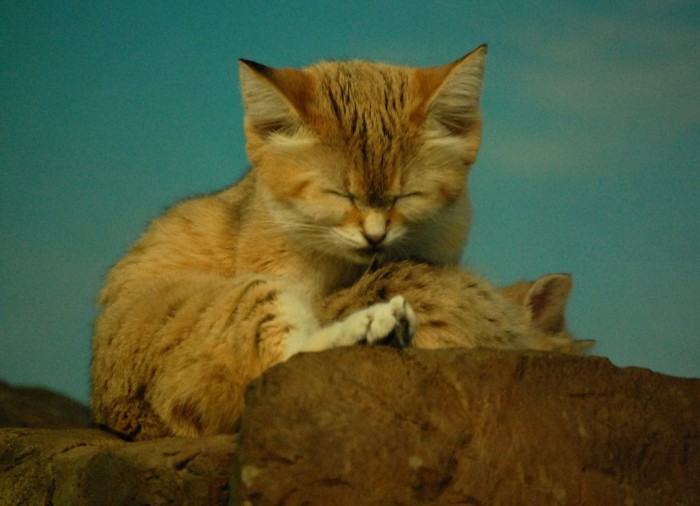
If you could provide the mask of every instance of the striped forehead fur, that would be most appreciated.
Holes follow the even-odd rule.
[[[414,143],[409,140],[417,134],[415,126],[410,123],[410,110],[412,103],[409,70],[404,68],[356,60],[347,62],[323,62],[308,69],[317,78],[314,98],[322,116],[326,118],[331,126],[327,131],[338,148],[345,150],[345,155],[362,176],[355,182],[361,185],[370,200],[380,199],[383,191],[394,176],[397,168],[401,166]]]
[[[303,69],[276,69],[245,61],[241,67],[241,81],[246,114],[246,129],[249,139],[249,155],[265,147],[286,150],[293,147],[302,147],[316,140],[341,154],[346,161],[341,170],[347,188],[354,187],[371,202],[379,202],[402,169],[424,146],[432,150],[442,145],[452,152],[462,150],[464,163],[473,164],[479,144],[481,125],[479,105],[485,48],[479,48],[463,58],[445,66],[420,69],[375,63],[361,60],[322,62]]]

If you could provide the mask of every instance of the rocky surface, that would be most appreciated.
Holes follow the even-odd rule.
[[[68,428],[73,427],[89,427],[91,416],[90,411],[87,407],[67,397],[43,388],[25,387],[14,387],[0,380],[0,427]]]
[[[236,447],[235,436],[227,435],[199,438],[175,438],[133,443],[128,443],[104,431],[93,429],[5,429],[0,431],[0,505],[66,505],[77,506],[100,505],[219,505],[228,504],[230,471],[233,453]]]
[[[270,370],[250,388],[240,434],[198,438],[176,438],[130,443],[98,429],[0,428],[0,504],[489,504],[654,504],[700,505],[700,380],[669,377],[641,369],[613,367],[606,359],[553,354],[476,351],[399,351],[387,348],[358,347],[298,356]]]
[[[249,391],[249,409],[243,421],[236,473],[239,501],[251,500],[255,504],[334,504],[339,496],[348,504],[655,504],[700,504],[700,381],[666,377],[646,370],[615,368],[607,359],[536,353],[524,354],[481,351],[433,352],[359,348],[338,350],[324,357],[301,356],[284,368],[274,368]]]

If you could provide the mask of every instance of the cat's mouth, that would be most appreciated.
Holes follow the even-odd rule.
[[[374,261],[382,258],[386,256],[387,250],[386,248],[375,246],[369,246],[371,247],[366,247],[354,249],[348,252],[349,255],[353,261],[364,264],[368,264]]]
[[[381,254],[386,248],[383,247],[378,245],[371,245],[369,246],[363,247],[359,249],[363,254],[372,255]]]

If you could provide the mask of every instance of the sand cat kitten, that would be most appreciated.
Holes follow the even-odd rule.
[[[466,178],[478,150],[481,128],[478,104],[485,48],[480,48],[448,66],[414,69],[358,62],[323,63],[303,70],[274,69],[243,60],[241,67],[248,155],[254,166],[241,182],[219,193],[181,203],[153,223],[125,257],[111,270],[99,300],[103,308],[95,324],[92,369],[92,406],[97,421],[128,437],[139,439],[170,435],[198,435],[232,431],[240,414],[246,385],[270,366],[302,351],[315,351],[362,342],[378,342],[390,337],[408,338],[416,332],[416,314],[402,294],[370,300],[337,318],[328,318],[323,302],[347,296],[380,271],[372,270],[362,278],[369,265],[382,266],[406,257],[444,266],[458,261],[468,232],[469,214]],[[418,294],[417,288],[405,287],[416,297],[427,329],[416,336],[416,344],[428,347],[475,345],[465,337],[460,343],[454,325],[476,324],[484,318],[444,320],[445,333],[435,332],[441,308],[433,315]],[[496,310],[487,302],[473,310],[493,312],[496,318],[517,318],[517,310]],[[416,264],[397,264],[404,269],[444,276],[442,268]],[[459,287],[444,294],[446,308],[464,296]],[[483,292],[501,300],[488,286]],[[524,345],[512,339],[512,348]]]
[[[469,168],[476,158],[481,136],[479,101],[486,48],[481,47],[453,63],[439,67],[416,69],[356,61],[322,63],[303,69],[276,69],[241,60],[240,75],[245,113],[246,149],[253,168],[239,183],[219,193],[181,203],[156,221],[109,274],[98,301],[103,308],[95,323],[92,367],[92,407],[97,421],[129,437],[144,438],[170,434],[191,435],[232,431],[241,409],[243,391],[248,382],[270,366],[294,354],[386,338],[394,329],[414,330],[415,314],[401,295],[321,327],[315,310],[329,293],[353,283],[373,260],[380,263],[408,257],[438,264],[457,263],[466,239],[469,223],[469,203],[465,185]]]
[[[352,286],[336,293],[324,304],[321,321],[334,321],[362,307],[391,298],[400,293],[410,302],[417,316],[417,331],[410,345],[421,348],[465,347],[469,348],[484,347],[504,349],[533,349],[580,353],[591,347],[594,341],[577,341],[566,330],[564,319],[566,305],[572,286],[571,278],[564,274],[551,274],[532,281],[522,281],[504,288],[497,289],[479,276],[455,266],[432,266],[411,261],[399,261],[386,264],[368,272]]]

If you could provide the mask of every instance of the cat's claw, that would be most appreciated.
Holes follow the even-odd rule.
[[[417,325],[416,315],[411,306],[403,296],[399,295],[392,298],[389,302],[375,304],[366,309],[369,320],[364,339],[370,344],[380,343],[385,341],[392,346],[402,348],[408,346],[415,333]]]

